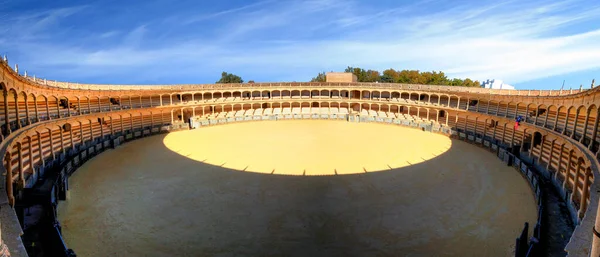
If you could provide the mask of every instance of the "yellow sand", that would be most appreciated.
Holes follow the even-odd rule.
[[[451,140],[444,136],[398,126],[367,123],[349,123],[345,121],[303,121],[292,120],[288,121],[268,121],[241,123],[234,126],[222,125],[169,134],[164,140],[164,144],[171,150],[191,159],[214,165],[238,170],[262,173],[290,175],[335,175],[352,174],[387,170],[420,163],[433,158],[448,150],[451,146]]]
[[[476,146],[427,132],[393,125],[319,121],[278,121],[230,124],[140,139],[101,154],[84,164],[70,179],[70,200],[59,203],[59,215],[66,243],[80,256],[404,256],[513,256],[514,242],[526,221],[534,225],[536,218],[535,202],[529,185],[516,170],[503,164],[497,157]],[[278,174],[334,174],[333,169],[339,170],[337,176],[291,176]],[[205,159],[212,164],[196,161]]]

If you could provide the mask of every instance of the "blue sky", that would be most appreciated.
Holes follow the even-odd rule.
[[[279,0],[247,1],[233,0],[173,1],[159,0],[127,1],[66,1],[0,0],[0,54],[8,55],[10,64],[18,63],[21,70],[44,78],[85,83],[140,84],[214,83],[224,70],[258,82],[293,81],[308,81],[320,71],[340,71],[349,65],[380,70],[389,68],[445,71],[449,77],[484,79],[500,79],[521,89],[559,89],[565,79],[567,88],[589,87],[593,78],[600,81],[600,2],[596,0],[541,1],[537,0],[492,1],[436,0],[413,1],[397,0]]]

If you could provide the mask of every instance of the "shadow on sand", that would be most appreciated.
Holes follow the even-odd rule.
[[[529,185],[516,170],[506,166],[492,154],[461,141],[452,140],[452,148],[432,159],[411,166],[370,173],[322,176],[296,176],[254,173],[224,168],[189,159],[168,149],[163,142],[165,134],[136,140],[104,153],[88,161],[70,179],[70,198],[59,206],[59,214],[66,243],[80,256],[370,256],[510,256],[514,249],[514,240],[525,222],[536,223],[535,202]]]

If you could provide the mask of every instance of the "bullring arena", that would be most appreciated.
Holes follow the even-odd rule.
[[[223,256],[255,255],[314,256],[541,256],[547,248],[558,248],[570,256],[600,256],[597,174],[599,150],[597,88],[563,91],[499,90],[440,86],[350,82],[181,85],[95,85],[58,82],[28,76],[9,66],[6,59],[1,62],[0,85],[3,91],[2,135],[3,171],[1,218],[2,254],[6,256],[79,256],[194,255]],[[561,245],[549,235],[566,230],[552,222],[558,218],[574,224]],[[526,117],[517,129],[513,123],[517,116]],[[564,212],[554,212],[556,206],[563,206]]]

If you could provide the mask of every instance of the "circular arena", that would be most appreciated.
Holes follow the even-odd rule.
[[[172,85],[108,85],[76,84],[29,77],[10,67],[6,59],[0,62],[0,87],[3,91],[1,147],[3,157],[0,256],[89,256],[106,255],[129,256],[200,255],[229,256],[250,255],[333,256],[337,255],[378,256],[599,256],[600,250],[598,207],[598,155],[600,151],[598,88],[574,91],[501,90],[422,85],[374,83],[276,83]],[[519,126],[514,123],[518,116],[525,117]]]
[[[443,136],[411,128],[379,124],[321,120],[293,120],[289,121],[265,121],[223,125],[146,138],[104,153],[83,165],[71,178],[71,196],[58,211],[66,244],[81,256],[116,255],[141,256],[187,256],[197,254],[228,256],[367,256],[371,255],[384,256],[461,256],[468,252],[478,252],[482,256],[512,256],[514,251],[514,237],[523,229],[523,222],[535,223],[537,218],[536,204],[530,187],[518,172],[504,165],[494,156],[466,143]],[[357,137],[368,142],[347,139]]]

